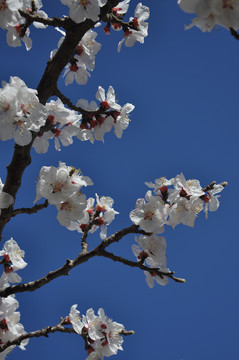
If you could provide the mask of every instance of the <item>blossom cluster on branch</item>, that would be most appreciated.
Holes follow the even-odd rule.
[[[218,25],[224,27],[228,29],[239,30],[239,2],[234,0],[178,0],[178,4],[182,10],[188,13],[194,13],[198,16],[193,19],[191,24],[184,28],[189,29],[196,25],[199,28],[204,32],[211,31],[214,27]]]
[[[152,288],[156,282],[161,285],[166,285],[170,279],[180,283],[186,281],[174,276],[167,266],[166,249],[166,239],[159,235],[163,233],[167,225],[174,228],[181,223],[193,228],[196,219],[200,212],[216,211],[219,206],[219,194],[227,184],[213,182],[203,189],[198,180],[186,180],[182,173],[169,180],[164,177],[145,183],[149,188],[144,197],[137,200],[136,205],[129,215],[133,225],[107,237],[107,228],[119,213],[113,209],[114,200],[110,197],[104,196],[87,197],[83,192],[84,187],[93,185],[92,180],[73,167],[59,161],[59,167],[45,166],[41,168],[37,185],[35,203],[43,197],[47,200],[30,208],[14,209],[14,202],[21,183],[22,174],[31,161],[30,152],[32,147],[39,153],[47,153],[50,141],[54,139],[56,150],[61,150],[61,145],[68,146],[73,143],[74,137],[82,141],[104,140],[104,135],[113,129],[117,138],[121,138],[124,130],[129,126],[129,115],[134,108],[132,104],[118,105],[114,88],[110,85],[107,91],[99,85],[95,97],[99,103],[80,98],[75,105],[58,89],[57,82],[62,72],[67,86],[75,80],[78,85],[85,85],[95,67],[95,58],[102,45],[95,40],[97,36],[95,29],[99,27],[101,21],[105,23],[104,32],[108,36],[112,30],[124,32],[117,48],[119,53],[123,44],[127,47],[132,47],[136,42],[143,43],[148,34],[149,8],[139,3],[136,7],[133,15],[126,23],[123,18],[128,11],[130,0],[119,1],[115,0],[61,0],[69,9],[69,16],[50,19],[42,9],[42,0],[0,0],[0,27],[7,31],[7,44],[14,47],[24,44],[29,51],[33,43],[29,37],[31,25],[44,29],[48,26],[52,26],[62,34],[56,49],[52,51],[44,74],[36,90],[28,88],[24,81],[15,76],[10,78],[9,84],[3,80],[0,92],[0,141],[14,139],[16,144],[12,162],[8,167],[5,185],[0,181],[0,233],[12,217],[24,213],[31,214],[41,210],[49,205],[55,205],[58,212],[57,217],[60,224],[70,230],[78,231],[81,237],[82,252],[73,260],[67,259],[62,267],[50,272],[40,279],[25,284],[11,285],[22,281],[16,272],[28,265],[23,261],[24,253],[12,238],[6,242],[0,253],[4,270],[0,280],[0,360],[4,358],[17,344],[22,350],[31,337],[47,336],[55,332],[77,333],[83,337],[88,355],[87,360],[95,360],[114,355],[122,348],[123,336],[134,333],[125,331],[124,326],[109,319],[101,308],[96,316],[91,308],[81,318],[76,304],[71,307],[70,314],[57,325],[27,333],[19,322],[21,313],[15,311],[18,307],[15,293],[36,290],[60,276],[68,274],[70,270],[96,256],[105,257],[131,267],[135,267],[144,271],[148,286]],[[209,31],[217,24],[227,28],[237,37],[239,1],[227,0],[178,0],[178,4],[185,12],[198,14],[188,29],[195,25],[204,31]],[[136,258],[136,262],[109,252],[105,249],[130,234],[137,234],[132,250]],[[88,251],[88,235],[93,233],[100,228],[100,243],[93,249]],[[48,99],[55,95],[58,100]]]
[[[20,312],[15,311],[19,305],[18,301],[15,299],[14,295],[10,295],[5,298],[0,298],[0,344],[3,344],[9,342],[22,335],[26,333],[22,324],[19,323],[20,317]],[[2,260],[0,260],[0,264],[3,265],[4,269],[0,279],[0,291],[10,286],[9,282],[14,283],[21,282],[21,277],[15,272],[24,268],[27,264],[23,259],[24,255],[24,251],[20,249],[16,241],[11,238],[10,240],[6,241],[3,248],[0,252],[0,257],[2,257]],[[12,351],[15,346],[14,345],[7,348],[0,356],[1,359],[4,359],[7,354]],[[25,350],[25,345],[28,345],[28,340],[24,340],[18,346],[23,350]]]

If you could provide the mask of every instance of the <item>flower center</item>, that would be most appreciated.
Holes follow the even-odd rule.
[[[3,1],[0,1],[0,11],[4,11],[7,7],[8,8],[5,0],[1,0]]]
[[[144,218],[146,220],[152,220],[152,218],[154,214],[155,213],[149,210],[147,211],[146,212]]]
[[[53,185],[52,183],[53,187],[53,193],[60,192],[62,189],[64,185],[61,183],[56,183]]]

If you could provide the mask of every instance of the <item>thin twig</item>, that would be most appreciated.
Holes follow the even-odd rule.
[[[111,110],[109,111],[104,110],[100,108],[94,111],[92,110],[86,110],[78,106],[76,106],[71,102],[69,98],[67,98],[56,86],[54,93],[54,95],[58,97],[62,102],[62,103],[66,105],[71,109],[76,111],[82,113],[82,115],[93,115],[95,116],[104,114],[105,115],[109,116],[113,114],[115,112]]]
[[[37,280],[26,283],[15,285],[10,286],[0,291],[0,297],[6,297],[13,294],[18,293],[26,292],[30,291],[31,292],[36,290],[47,284],[58,277],[63,276],[69,275],[70,270],[79,265],[87,261],[91,258],[96,256],[100,256],[102,251],[108,246],[113,243],[118,241],[125,236],[132,233],[148,234],[143,231],[138,229],[138,226],[134,225],[117,232],[101,242],[96,248],[86,253],[81,252],[74,260],[67,259],[64,265],[56,270],[50,272],[43,277]]]
[[[17,345],[19,346],[23,340],[29,339],[35,337],[40,337],[45,336],[43,337],[48,337],[49,334],[57,332],[65,333],[69,333],[72,334],[72,333],[80,335],[71,327],[65,327],[62,325],[66,324],[65,319],[62,318],[59,324],[55,326],[48,326],[40,330],[35,331],[27,333],[24,334],[11,341],[6,342],[6,343],[0,345],[0,353],[2,352],[11,346],[15,346]],[[133,335],[134,331],[132,330],[128,331],[124,329],[118,334],[125,336]]]
[[[42,337],[40,336],[48,337],[48,334],[57,332],[68,333],[75,333],[76,335],[76,331],[72,328],[67,328],[62,325],[62,323],[61,321],[58,325],[54,326],[48,326],[40,330],[35,331],[24,334],[11,341],[9,341],[5,343],[0,345],[0,353],[7,349],[7,348],[11,346],[20,345],[23,340],[29,339],[35,337]]]
[[[50,18],[44,18],[40,16],[37,14],[32,15],[31,13],[22,11],[20,8],[19,10],[18,10],[21,16],[28,20],[29,24],[30,23],[36,22],[55,27],[63,27],[63,29],[66,22],[66,20],[61,18],[56,17]]]
[[[215,187],[213,186],[216,185],[216,181],[214,181],[212,182],[203,189],[201,190],[204,192],[206,192],[211,190]],[[225,181],[220,184],[221,185],[224,187],[228,185],[229,184]]]
[[[174,276],[174,272],[165,272],[161,271],[157,268],[151,268],[147,267],[140,262],[137,262],[131,261],[122,257],[114,255],[113,253],[108,252],[105,250],[101,250],[99,254],[97,255],[101,256],[106,257],[114,261],[122,263],[125,265],[132,267],[136,267],[140,269],[148,272],[151,274],[155,275],[155,274],[161,277],[165,276],[179,283],[185,283],[186,281],[185,279],[176,277]]]
[[[236,30],[232,29],[234,28],[229,28],[231,35],[237,40],[239,40],[239,35]]]

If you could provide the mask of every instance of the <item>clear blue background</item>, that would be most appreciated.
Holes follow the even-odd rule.
[[[20,303],[21,320],[27,332],[57,324],[62,316],[66,316],[72,304],[78,303],[82,314],[91,306],[97,311],[102,306],[109,317],[124,324],[126,328],[135,330],[135,335],[125,339],[123,352],[119,352],[114,359],[211,360],[239,360],[238,323],[238,179],[238,144],[239,134],[238,117],[239,43],[224,28],[217,28],[211,33],[203,33],[196,28],[186,31],[183,26],[190,23],[191,16],[182,12],[174,0],[144,1],[150,7],[149,34],[144,45],[136,44],[132,49],[123,47],[119,55],[116,50],[118,41],[122,38],[122,33],[113,32],[107,37],[103,32],[103,27],[97,29],[99,34],[97,38],[103,46],[96,58],[96,67],[86,86],[71,85],[64,87],[64,81],[60,78],[59,87],[75,103],[80,97],[93,101],[99,84],[107,89],[110,84],[115,88],[120,105],[131,101],[136,107],[131,116],[131,123],[120,141],[112,134],[105,135],[105,142],[85,143],[75,140],[73,145],[56,153],[53,143],[47,154],[39,155],[32,149],[32,163],[25,172],[15,207],[32,207],[35,196],[35,187],[40,168],[44,165],[57,166],[60,160],[79,168],[94,181],[94,187],[87,189],[87,195],[92,196],[96,193],[111,196],[115,201],[115,209],[121,213],[108,229],[109,234],[130,225],[129,213],[135,206],[136,199],[144,196],[147,188],[143,183],[162,176],[172,178],[182,171],[187,179],[196,177],[204,186],[215,180],[220,183],[226,179],[229,184],[222,194],[220,207],[216,213],[209,213],[209,220],[201,213],[193,229],[180,225],[173,229],[166,228],[168,266],[178,276],[187,278],[186,284],[177,284],[171,281],[165,288],[158,285],[149,290],[142,272],[102,258],[96,258],[72,270],[69,277],[59,278],[35,292],[16,295]],[[25,259],[29,266],[19,273],[24,282],[36,279],[61,266],[67,258],[73,259],[80,251],[80,237],[78,233],[69,231],[58,223],[54,205],[37,214],[18,216],[9,223],[4,232],[4,242],[12,236],[26,252]],[[24,47],[14,49],[7,46],[4,32],[0,31],[1,57],[0,78],[8,82],[11,75],[20,76],[30,88],[36,88],[42,75],[51,50],[56,48],[60,34],[52,28],[43,31],[32,28],[30,33],[34,44],[29,54]],[[31,339],[26,352],[17,349],[8,357],[14,359],[85,359],[87,355],[80,337],[76,335],[52,334],[49,338]],[[135,237],[131,235],[109,249],[120,255],[134,260],[131,248]],[[13,141],[1,143],[1,178],[4,183],[6,172],[5,167],[11,160],[13,149]],[[51,16],[67,15],[68,9],[58,1],[43,1],[45,11]],[[89,240],[90,248],[99,244],[99,234],[95,233]],[[132,0],[126,19],[132,15],[138,1]]]

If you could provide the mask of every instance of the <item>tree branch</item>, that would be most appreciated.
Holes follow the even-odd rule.
[[[0,345],[0,353],[7,349],[8,347],[17,345],[19,346],[23,340],[29,339],[35,337],[40,337],[45,336],[43,337],[48,337],[49,334],[57,332],[66,333],[73,333],[79,335],[73,328],[69,328],[62,326],[67,324],[66,319],[62,318],[60,322],[60,323],[55,326],[48,326],[40,330],[35,331],[24,334],[11,341],[9,341],[5,343]],[[127,331],[128,330],[123,330],[118,334],[125,336],[133,335],[134,331],[133,330]]]
[[[29,12],[25,12],[20,9],[18,10],[20,14],[20,15],[26,19],[30,24],[34,22],[42,23],[42,24],[51,26],[56,27],[63,27],[64,29],[65,20],[57,17],[49,18],[44,18],[38,15],[39,14],[34,14],[34,15]]]
[[[3,218],[9,218],[14,217],[20,214],[31,214],[36,213],[41,210],[47,207],[48,205],[48,201],[46,200],[45,202],[41,204],[37,204],[31,208],[22,208],[11,210],[9,210],[5,215],[4,213]]]
[[[237,40],[239,40],[239,35],[236,30],[232,29],[234,28],[229,28],[231,35]]]
[[[131,261],[122,257],[114,255],[113,253],[108,252],[105,250],[101,250],[99,254],[97,255],[102,256],[108,258],[114,261],[122,263],[125,265],[132,267],[136,267],[140,269],[148,272],[151,274],[155,275],[155,274],[161,277],[165,276],[179,283],[184,283],[187,281],[184,279],[175,277],[174,274],[174,272],[165,272],[161,271],[157,268],[150,268],[144,265],[140,262],[137,262]]]
[[[23,340],[29,339],[35,337],[42,337],[40,336],[48,337],[48,334],[57,332],[68,333],[73,333],[77,334],[73,328],[65,328],[63,325],[63,318],[60,323],[58,325],[54,326],[48,326],[40,330],[35,331],[24,334],[11,341],[6,342],[5,344],[1,344],[0,347],[0,353],[7,349],[8,347],[16,345],[20,345]]]
[[[64,265],[58,269],[50,272],[43,277],[37,280],[26,283],[15,285],[10,286],[0,291],[0,297],[6,297],[13,294],[18,293],[26,292],[30,291],[31,292],[36,290],[47,284],[53,280],[61,276],[69,275],[70,270],[79,265],[87,261],[91,258],[97,256],[102,256],[101,254],[104,249],[111,244],[118,241],[125,236],[131,233],[138,233],[146,235],[150,235],[139,229],[137,225],[133,225],[129,227],[117,232],[101,242],[96,248],[86,253],[82,251],[74,260],[67,259]]]

